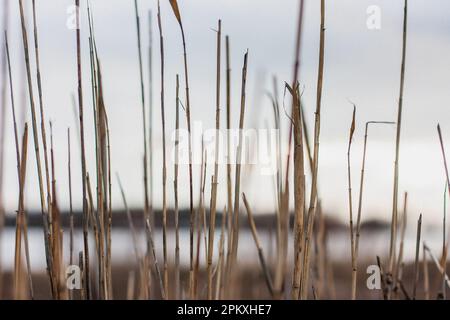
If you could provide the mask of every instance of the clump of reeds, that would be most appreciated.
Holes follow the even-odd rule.
[[[47,270],[50,280],[53,297],[55,297],[56,292],[54,275],[53,272],[53,260],[50,243],[51,237],[49,222],[50,222],[49,214],[44,194],[45,190],[44,191],[42,172],[38,134],[37,120],[36,115],[32,81],[30,59],[27,32],[23,6],[23,1],[19,0],[19,4],[21,23],[22,38],[24,50],[29,98],[31,112],[34,144],[37,170],[39,185],[41,212],[43,218],[44,234],[45,250],[46,254]]]

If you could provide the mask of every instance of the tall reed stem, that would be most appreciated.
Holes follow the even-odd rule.
[[[359,244],[361,224],[362,212],[362,205],[364,185],[365,171],[366,158],[368,137],[368,130],[370,124],[395,124],[395,122],[381,121],[367,121],[365,127],[364,141],[363,152],[360,179],[359,192],[357,213],[357,217],[355,234],[354,251],[354,257],[355,261],[354,268],[355,269],[353,277],[356,279],[357,278],[358,264],[358,260]],[[356,287],[355,289],[355,299],[356,297]],[[355,282],[357,280],[352,280]]]
[[[317,87],[316,108],[315,117],[313,159],[313,170],[309,206],[307,216],[307,227],[304,243],[304,253],[301,286],[301,299],[307,299],[309,282],[310,248],[313,229],[314,220],[317,198],[317,186],[318,174],[319,152],[319,144],[321,120],[322,91],[323,85],[324,62],[325,48],[325,0],[321,0],[321,12],[320,35],[319,61]]]
[[[36,13],[35,0],[32,1],[34,38],[35,55],[35,59],[37,72],[36,77],[37,77],[38,93],[39,103],[41,122],[41,138],[43,146],[43,153],[45,169],[46,178],[47,194],[47,202],[49,213],[48,217],[49,219],[49,229],[51,233],[52,227],[52,214],[50,214],[50,204],[52,200],[51,198],[50,189],[49,165],[48,160],[47,142],[45,126],[45,122],[43,102],[42,86],[40,66],[39,46],[38,37],[37,22]]]
[[[180,13],[177,2],[176,0],[170,0],[171,5],[175,16],[178,22],[180,29],[182,38],[183,54],[184,65],[185,85],[186,113],[188,130],[189,138],[189,143],[188,147],[189,151],[189,187],[190,209],[190,257],[189,272],[190,276],[189,285],[191,298],[193,298],[194,293],[193,288],[194,290],[194,221],[195,215],[194,211],[193,188],[192,154],[191,120],[191,111],[190,98],[189,79],[188,64],[186,44],[185,34]]]
[[[23,0],[19,0],[19,5],[21,21],[22,38],[23,42],[26,67],[27,79],[29,95],[30,106],[32,118],[33,135],[35,148],[36,163],[38,176],[40,196],[41,212],[43,220],[44,232],[45,249],[46,254],[47,270],[50,280],[50,284],[53,297],[55,297],[55,285],[54,276],[52,272],[53,268],[53,259],[49,241],[50,241],[50,232],[48,222],[49,222],[48,213],[46,207],[46,201],[44,195],[44,191],[40,153],[37,123],[32,83],[31,72],[30,59],[26,26],[23,5]]]
[[[158,2],[158,23],[160,34],[160,42],[161,64],[161,107],[162,129],[163,158],[162,178],[163,190],[162,189],[163,195],[163,260],[164,286],[165,292],[168,292],[168,272],[167,249],[167,220],[166,197],[166,183],[167,179],[166,168],[166,153],[165,130],[165,122],[164,89],[164,78],[165,74],[164,69],[164,47],[163,32],[162,28],[160,7]]]
[[[395,253],[397,223],[398,199],[398,191],[399,169],[399,153],[400,149],[401,127],[402,121],[403,99],[405,72],[406,49],[407,39],[407,8],[408,0],[404,0],[403,38],[402,49],[402,57],[400,77],[400,87],[398,108],[397,121],[396,143],[395,154],[394,171],[393,194],[393,206],[392,210],[391,233],[389,253],[389,260],[388,273],[391,274],[394,266],[396,251]]]
[[[227,278],[229,278],[231,263],[231,259],[233,236],[233,222],[232,213],[233,209],[232,200],[232,179],[231,156],[231,141],[230,137],[231,121],[231,76],[230,55],[230,51],[229,36],[226,36],[226,78],[226,116],[227,138],[227,163],[226,167],[227,183],[227,230],[228,234],[227,239],[227,246],[226,269],[225,273]]]
[[[355,248],[355,241],[353,221],[352,184],[351,181],[351,147],[353,136],[355,129],[355,123],[356,107],[354,104],[352,119],[348,144],[347,155],[347,163],[348,185],[348,192],[349,214],[349,223],[350,235],[351,253],[352,275],[352,284],[351,299],[354,300],[356,299],[356,271]]]
[[[28,134],[28,127],[26,123],[22,140],[22,156],[20,162],[20,171],[19,178],[20,182],[19,187],[19,201],[17,214],[16,227],[15,250],[14,275],[14,291],[15,299],[21,299],[20,291],[21,283],[20,285],[21,273],[21,245],[22,233],[24,218],[24,192],[25,186],[26,168],[27,156]]]
[[[80,19],[79,10],[76,10],[76,23],[77,61],[78,89],[78,99],[80,131],[81,153],[82,188],[83,206],[83,231],[84,253],[83,257],[84,259],[84,285],[85,283],[84,294],[86,299],[90,300],[91,296],[90,287],[90,277],[88,231],[88,219],[87,196],[86,178],[87,176],[84,131],[84,117],[83,102],[82,79],[81,50]],[[79,8],[79,0],[75,0],[75,6]]]
[[[217,193],[218,181],[218,168],[219,146],[220,115],[220,94],[221,48],[221,20],[218,21],[217,44],[217,59],[216,82],[216,123],[215,146],[215,153],[214,174],[211,189],[210,219],[209,232],[208,255],[207,273],[208,275],[208,298],[210,301],[213,297],[213,292],[212,265],[214,245],[214,241],[216,218]]]
[[[236,158],[235,186],[234,195],[233,224],[233,238],[232,249],[231,266],[233,267],[236,262],[238,250],[239,232],[239,202],[241,170],[242,158],[243,137],[242,130],[243,132],[246,101],[246,88],[247,78],[248,56],[248,50],[244,56],[244,62],[242,70],[241,95],[240,120],[239,118],[239,140]],[[233,272],[232,268],[230,271]]]
[[[175,127],[176,133],[175,143],[174,176],[174,200],[175,232],[175,299],[181,299],[180,274],[180,243],[179,220],[178,195],[178,173],[179,169],[178,165],[179,159],[179,105],[179,76],[177,73],[176,78],[176,123]]]

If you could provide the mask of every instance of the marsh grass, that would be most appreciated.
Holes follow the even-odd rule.
[[[351,269],[345,266],[346,283],[340,283],[328,248],[329,230],[327,214],[322,207],[322,195],[318,193],[323,85],[325,69],[326,1],[320,0],[320,30],[313,132],[309,132],[306,119],[308,114],[300,88],[302,82],[301,65],[304,1],[299,1],[292,80],[284,83],[284,95],[289,94],[291,110],[282,115],[279,90],[281,82],[274,75],[270,94],[272,126],[280,132],[286,125],[287,137],[279,135],[276,142],[276,174],[272,179],[274,206],[273,226],[269,226],[270,239],[267,257],[259,228],[246,194],[250,194],[242,167],[245,121],[254,106],[247,101],[249,53],[245,51],[240,78],[238,137],[237,149],[232,151],[230,132],[226,138],[228,164],[219,166],[219,150],[222,146],[216,134],[215,143],[214,166],[208,168],[208,153],[202,136],[201,164],[199,169],[198,204],[194,207],[193,137],[191,130],[192,109],[190,96],[187,42],[180,8],[176,0],[168,1],[180,29],[183,57],[183,80],[176,74],[175,91],[175,128],[173,184],[167,185],[166,114],[166,57],[160,2],[157,3],[157,23],[159,32],[161,137],[162,141],[162,185],[154,186],[153,160],[156,154],[153,142],[154,128],[152,14],[148,13],[148,70],[144,70],[144,60],[139,5],[134,0],[139,74],[139,100],[142,113],[142,160],[143,206],[134,212],[129,206],[122,183],[117,173],[117,186],[120,192],[132,242],[134,259],[127,267],[125,293],[126,299],[229,299],[242,297],[245,290],[252,292],[252,297],[264,296],[274,299],[320,299],[346,296],[355,299],[363,296],[356,293],[364,284],[358,274],[359,243],[363,220],[363,201],[369,125],[396,125],[393,201],[388,255],[375,258],[381,271],[382,299],[420,299],[419,280],[423,272],[423,298],[434,298],[432,271],[438,271],[439,298],[446,298],[446,287],[450,286],[446,270],[448,243],[445,193],[442,227],[442,253],[439,260],[422,239],[422,214],[417,222],[415,255],[412,280],[405,270],[407,266],[404,260],[408,212],[408,196],[405,191],[401,220],[398,211],[400,142],[405,78],[407,27],[407,0],[404,4],[402,54],[397,122],[367,121],[365,127],[357,211],[353,207],[351,152],[354,143],[359,143],[358,124],[354,105],[347,145],[347,176]],[[69,203],[69,224],[65,227],[57,199],[58,185],[66,181],[56,175],[59,162],[55,155],[60,146],[54,143],[53,128],[50,122],[50,142],[47,146],[46,96],[53,92],[45,88],[45,77],[41,76],[38,22],[36,2],[32,0],[33,52],[29,48],[23,1],[19,0],[22,40],[26,73],[39,189],[40,209],[43,221],[46,262],[51,294],[54,299],[114,299],[113,290],[119,280],[113,279],[112,230],[113,225],[110,127],[104,93],[101,60],[97,50],[93,13],[87,1],[87,11],[91,102],[85,104],[83,89],[82,35],[80,10],[76,15],[76,43],[77,99],[73,99],[77,117],[75,135],[79,139],[83,205],[82,220],[83,251],[76,253],[76,215],[74,211],[71,130],[67,128],[67,171]],[[16,117],[13,74],[7,34],[5,29],[5,62],[9,82],[2,87],[2,100],[9,84],[19,190],[15,231],[13,282],[13,296],[18,299],[35,298],[29,248],[25,191],[28,142],[28,124],[24,130],[21,143]],[[224,101],[226,108],[226,129],[232,129],[233,101],[231,91],[233,86],[230,38],[227,34],[223,44],[222,22],[219,18],[216,32],[215,129],[221,130],[221,106]],[[243,270],[238,257],[243,228],[240,224],[245,210],[258,257],[248,270]],[[182,218],[181,197],[189,188],[189,263],[186,269],[180,261]],[[185,114],[188,133],[188,168],[189,186],[182,185],[179,160],[181,119]],[[64,286],[66,263],[79,265],[82,277],[82,290],[76,294]],[[162,188],[162,242],[155,238],[153,188]],[[85,144],[85,128],[93,124],[85,122],[85,107],[91,103],[92,107],[95,148]],[[442,131],[437,125],[446,178],[446,190],[450,185]],[[173,186],[174,253],[169,253],[171,219],[170,200]],[[145,229],[145,253],[140,246],[140,227]],[[63,232],[67,228],[69,232],[69,248],[63,247]],[[90,156],[95,154],[95,171],[88,172]],[[143,215],[144,226],[135,224],[134,214]],[[223,173],[227,185],[219,186],[219,176]],[[3,164],[4,147],[1,141],[0,149]],[[35,110],[35,87],[39,111]],[[184,93],[179,91],[182,80],[185,87]],[[436,267],[429,269],[428,260]],[[349,292],[341,289],[345,286],[350,288]],[[23,261],[23,253],[26,259],[26,270]],[[121,172],[126,180],[128,172]],[[223,204],[223,212],[216,210]],[[230,159],[235,150],[236,159]],[[148,71],[148,88],[145,80]]]

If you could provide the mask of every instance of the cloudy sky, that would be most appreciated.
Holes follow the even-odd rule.
[[[327,211],[343,219],[347,217],[346,145],[352,110],[349,99],[357,105],[357,126],[352,150],[354,187],[357,191],[365,122],[371,120],[396,120],[400,74],[403,4],[402,0],[326,0],[326,39],[320,159],[320,196]],[[179,0],[187,38],[191,83],[192,120],[202,123],[203,128],[214,128],[215,96],[215,57],[217,20],[222,19],[223,33],[229,35],[231,43],[233,125],[238,125],[240,78],[244,52],[249,49],[248,91],[246,127],[263,127],[273,122],[270,102],[264,93],[272,89],[272,76],[277,75],[281,94],[283,81],[291,80],[298,0]],[[436,223],[442,214],[445,178],[435,125],[441,123],[445,140],[450,142],[450,89],[450,21],[447,15],[450,9],[450,2],[443,0],[410,0],[403,125],[400,161],[400,192],[409,191],[411,216],[423,213],[425,222]],[[94,15],[96,39],[103,70],[105,97],[111,128],[113,171],[119,172],[131,204],[141,206],[143,202],[141,158],[143,153],[137,42],[133,0],[91,0]],[[57,179],[61,206],[67,206],[66,129],[71,126],[73,143],[74,201],[77,208],[81,206],[81,171],[78,163],[79,155],[71,96],[76,90],[76,60],[75,31],[67,27],[73,1],[39,0],[37,4],[42,76],[46,118],[53,120]],[[367,217],[388,218],[391,213],[395,126],[380,126],[370,129],[363,214]],[[145,84],[148,93],[148,11],[152,10],[154,85],[153,113],[154,141],[154,199],[156,207],[161,204],[161,156],[162,152],[159,95],[159,50],[156,19],[156,1],[138,0],[142,25]],[[320,1],[306,0],[301,62],[301,81],[308,124],[312,129],[315,102],[318,56]],[[161,2],[166,55],[166,116],[168,137],[175,126],[175,75],[183,72],[181,39],[178,27],[167,0]],[[13,73],[19,118],[29,121],[29,103],[24,97],[27,92],[23,76],[23,57],[17,1],[10,1],[8,34],[11,40]],[[248,169],[244,171],[245,182],[243,187],[256,212],[266,212],[274,208],[273,178]],[[6,138],[4,196],[7,208],[14,211],[18,194],[12,126],[8,103]],[[82,30],[86,117],[87,126],[88,170],[94,172],[93,126],[90,101],[86,6],[86,2],[82,0]],[[30,151],[27,187],[27,208],[39,208],[34,152]],[[372,30],[367,27],[369,6],[377,6],[380,10],[380,29]],[[188,178],[186,166],[181,168],[181,204],[188,205]],[[224,205],[225,188],[224,171],[221,169],[219,207]],[[169,204],[173,203],[172,194],[172,168],[170,164],[168,178]],[[113,186],[114,207],[122,208],[118,188]],[[198,167],[196,167],[195,199],[198,198]],[[284,128],[289,120],[284,117]]]

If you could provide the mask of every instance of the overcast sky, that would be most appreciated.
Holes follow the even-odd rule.
[[[403,7],[402,0],[326,0],[326,38],[320,159],[320,194],[325,210],[343,219],[347,219],[346,145],[352,109],[349,99],[357,105],[357,125],[352,152],[354,191],[358,189],[360,164],[365,122],[369,120],[396,120],[400,74]],[[248,91],[246,127],[265,127],[265,123],[272,123],[271,105],[264,92],[272,89],[272,76],[279,78],[279,92],[283,93],[282,82],[291,80],[298,0],[179,0],[187,38],[191,83],[192,120],[202,122],[204,128],[214,128],[215,96],[215,57],[217,20],[222,19],[223,33],[230,36],[232,71],[233,125],[238,125],[240,78],[244,52],[249,49]],[[445,178],[435,125],[441,123],[445,140],[450,142],[450,119],[449,114],[450,88],[450,2],[443,0],[410,0],[403,125],[400,167],[400,191],[409,191],[411,216],[416,217],[422,211],[426,222],[437,222],[442,213]],[[137,42],[133,0],[91,0],[94,15],[96,39],[102,66],[106,104],[111,128],[113,172],[119,173],[131,204],[140,207],[143,202],[141,158],[143,153]],[[42,76],[46,117],[54,122],[58,194],[61,206],[67,206],[66,129],[71,126],[73,143],[74,200],[76,208],[81,206],[81,171],[78,163],[79,155],[71,96],[76,90],[76,59],[75,32],[66,27],[72,0],[39,0],[37,4]],[[368,217],[389,218],[391,213],[395,126],[371,128],[369,138],[364,215]],[[309,129],[313,126],[317,75],[320,11],[320,1],[306,0],[300,76]],[[138,1],[141,15],[146,90],[148,91],[148,11],[152,10],[154,85],[154,200],[157,208],[161,203],[161,136],[159,94],[159,50],[156,19],[156,1]],[[181,39],[178,26],[167,1],[161,2],[166,55],[166,115],[168,138],[174,127],[175,96],[175,74],[183,72]],[[11,39],[13,72],[18,112],[29,122],[29,103],[22,98],[27,91],[23,76],[23,58],[17,1],[11,1],[8,33]],[[274,209],[273,178],[260,175],[257,170],[246,170],[244,188],[256,212],[266,212]],[[82,0],[82,29],[86,119],[87,125],[88,170],[95,173],[86,18],[86,2]],[[5,196],[6,205],[9,210],[15,209],[18,195],[13,134],[8,103]],[[30,148],[27,181],[27,208],[39,208],[34,152]],[[381,30],[367,29],[367,7],[377,5],[381,14]],[[181,204],[188,205],[187,168],[181,167]],[[223,169],[219,181],[220,194],[218,207],[223,208],[226,189]],[[168,200],[173,204],[172,169],[170,164],[168,175]],[[113,206],[122,208],[117,187],[113,185]],[[198,199],[198,167],[196,167],[195,199]],[[289,119],[283,117],[284,127]]]

